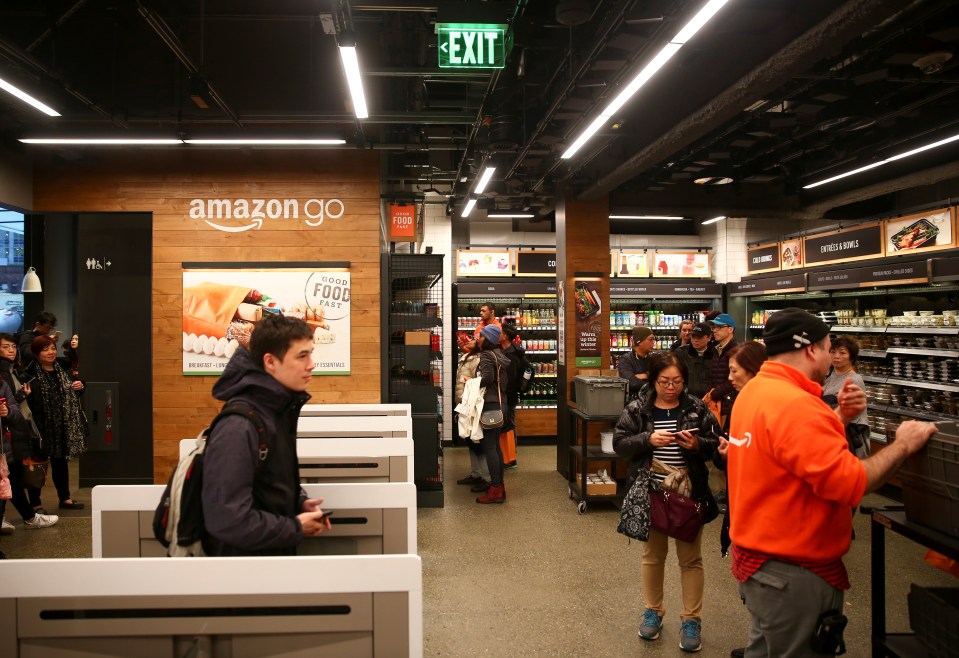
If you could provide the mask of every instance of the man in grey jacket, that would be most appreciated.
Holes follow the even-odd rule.
[[[304,536],[316,536],[331,527],[320,508],[323,499],[309,499],[300,485],[296,449],[296,428],[300,410],[310,396],[305,392],[312,378],[313,362],[313,332],[303,320],[271,315],[258,322],[251,336],[249,350],[239,347],[213,388],[213,397],[226,402],[241,402],[253,408],[265,427],[264,436],[260,436],[254,423],[240,415],[227,416],[216,424],[208,440],[204,458],[203,509],[207,532],[219,543],[213,555],[293,555]]]

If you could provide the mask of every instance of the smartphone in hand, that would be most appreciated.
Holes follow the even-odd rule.
[[[334,510],[325,510],[318,519],[321,520],[325,519],[334,514]]]
[[[673,432],[673,435],[676,436],[680,435],[682,432],[686,432],[694,435],[699,433],[701,429],[697,428],[693,428],[686,430],[682,430],[675,432]]]

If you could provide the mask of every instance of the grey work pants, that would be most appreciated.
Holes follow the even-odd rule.
[[[842,591],[830,585],[809,569],[777,561],[769,560],[745,582],[739,584],[739,590],[750,613],[751,626],[744,658],[816,658],[822,655],[813,652],[810,646],[810,640],[816,629],[817,621],[823,612],[833,609],[843,611],[844,595]]]

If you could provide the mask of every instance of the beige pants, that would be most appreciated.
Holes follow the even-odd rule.
[[[681,580],[683,605],[682,620],[693,619],[701,621],[704,585],[704,571],[701,550],[702,528],[693,543],[673,539],[681,573]],[[646,608],[654,610],[662,618],[665,614],[663,600],[665,561],[668,554],[668,536],[651,528],[649,532],[649,540],[645,542],[642,564],[642,584]]]

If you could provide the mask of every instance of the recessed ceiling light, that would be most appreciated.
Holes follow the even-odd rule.
[[[180,139],[151,139],[129,138],[24,138],[19,140],[21,143],[39,145],[181,145],[184,141]]]
[[[536,215],[529,213],[490,213],[486,216],[489,218],[534,218]]]
[[[702,225],[707,225],[711,224],[716,223],[725,219],[726,219],[726,216],[719,216],[706,220],[702,222]]]
[[[674,221],[687,219],[685,217],[679,216],[655,215],[609,215],[609,219],[642,220],[661,220]]]
[[[700,185],[707,185],[712,186],[729,184],[734,182],[734,179],[730,177],[703,177],[694,180],[693,183]]]
[[[461,217],[467,218],[472,211],[476,204],[477,200],[475,199],[469,199],[467,203],[463,209],[461,213]]]
[[[195,145],[341,145],[347,142],[343,139],[263,139],[247,138],[245,139],[187,139],[183,140],[185,143]]]

